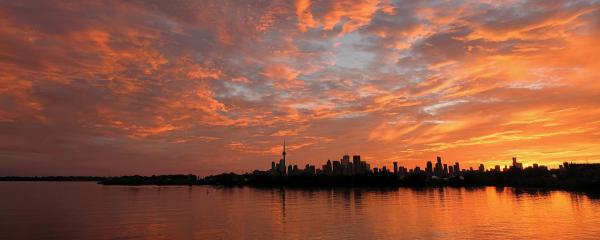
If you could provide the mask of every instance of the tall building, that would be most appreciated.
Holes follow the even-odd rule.
[[[434,168],[434,172],[435,176],[442,176],[443,174],[443,168],[440,156],[437,156],[436,163]]]
[[[446,176],[448,175],[448,165],[447,164],[443,164],[443,175]]]
[[[398,163],[397,162],[393,162],[393,172],[394,174],[398,174]]]
[[[352,171],[354,175],[359,174],[357,175],[363,174],[366,172],[366,168],[365,163],[361,161],[360,155],[353,155],[352,159],[353,167]]]
[[[518,169],[523,169],[523,163],[521,163],[517,162],[517,158],[515,156],[514,158],[513,156],[512,161],[513,168]]]
[[[352,165],[350,161],[350,156],[347,154],[346,154],[342,157],[341,162],[342,170],[342,174],[347,175],[351,175],[352,173]]]
[[[344,167],[345,166],[349,165],[350,161],[350,156],[346,154],[342,157],[341,162],[341,163]]]
[[[326,174],[332,174],[333,170],[332,168],[332,164],[330,160],[328,160],[326,164],[323,167],[323,173]]]
[[[479,172],[483,172],[481,173],[485,172],[484,164],[480,164],[479,167]]]
[[[360,164],[361,160],[361,159],[360,155],[353,155],[352,159],[353,163],[355,166]]]
[[[433,169],[432,162],[430,161],[428,161],[426,165],[426,174],[427,174],[431,176],[433,173]]]
[[[286,168],[285,161],[284,159],[280,159],[279,163],[277,164],[278,168],[278,173],[281,174],[285,175],[286,173]]]
[[[457,174],[459,174],[461,170],[460,169],[459,163],[457,162],[455,162],[454,168],[454,172]]]
[[[340,163],[340,161],[333,161],[332,167],[333,171],[333,174],[338,175],[342,174],[342,167]]]

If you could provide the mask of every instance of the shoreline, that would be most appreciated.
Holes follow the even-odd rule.
[[[498,188],[510,188],[518,191],[533,192],[561,191],[597,195],[600,199],[600,188],[568,187],[527,186],[495,185],[400,185],[323,185],[319,186],[315,185],[264,185],[242,184],[243,185],[218,184],[206,184],[202,183],[184,184],[166,184],[150,183],[138,184],[134,183],[124,184],[107,184],[100,181],[88,180],[36,180],[32,179],[22,180],[8,180],[0,178],[0,182],[93,182],[98,185],[107,186],[140,187],[144,186],[165,187],[183,187],[204,186],[218,188],[242,188],[247,187],[257,189],[281,189],[304,190],[333,190],[354,189],[377,190],[390,190],[405,189],[418,190],[441,189],[447,188],[454,189],[458,189],[463,188],[468,190],[491,187]]]

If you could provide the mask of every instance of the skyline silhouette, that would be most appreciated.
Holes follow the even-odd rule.
[[[517,157],[512,157],[511,161],[487,166],[483,163],[477,163],[462,168],[458,160],[453,163],[442,163],[442,156],[436,156],[434,163],[430,160],[416,160],[410,162],[421,162],[426,161],[423,167],[418,163],[411,166],[405,166],[397,161],[385,162],[372,166],[369,162],[361,160],[361,155],[354,155],[350,156],[347,152],[338,160],[333,160],[329,159],[321,166],[308,163],[302,168],[302,164],[296,160],[293,165],[287,161],[286,141],[284,137],[281,147],[281,158],[277,161],[271,161],[270,167],[266,170],[255,169],[252,173],[266,173],[276,175],[291,175],[312,174],[346,176],[385,173],[392,173],[401,177],[417,172],[424,172],[428,178],[445,178],[453,176],[458,176],[467,171],[471,172],[476,171],[483,173],[488,172],[506,172],[511,169],[517,169],[521,170],[528,169],[557,170],[562,170],[568,165],[581,167],[590,166],[594,168],[600,166],[600,162],[592,162],[588,161],[582,162],[564,161],[555,168],[551,168],[533,161],[529,166],[517,160]],[[116,176],[118,175],[46,175],[42,174],[33,176],[21,175],[0,175],[0,180],[9,181],[99,181]],[[186,184],[189,180],[196,181],[198,177],[190,171],[184,171],[177,174],[163,175],[155,173],[150,175],[166,176],[169,178],[173,177],[181,180],[175,180]],[[249,173],[248,169],[237,172],[240,173]],[[387,164],[392,164],[389,168]],[[232,173],[235,171],[228,171]]]
[[[369,163],[365,161],[361,161],[361,155],[352,155],[352,161],[350,161],[350,155],[345,154],[338,160],[331,161],[330,159],[320,168],[314,165],[306,164],[304,169],[300,169],[298,164],[286,164],[286,159],[287,153],[285,149],[285,138],[282,147],[282,154],[279,162],[272,161],[270,170],[264,171],[272,174],[287,175],[306,173],[315,174],[338,175],[357,175],[369,173],[391,173],[405,175],[416,170],[425,172],[429,177],[433,176],[438,177],[446,177],[460,174],[465,169],[461,169],[458,160],[452,166],[442,162],[441,156],[436,156],[435,168],[431,161],[426,162],[426,167],[422,168],[418,165],[413,168],[409,168],[399,165],[397,161],[392,161],[393,168],[389,168],[384,164],[378,167],[376,166],[371,167]],[[475,168],[480,172],[492,171],[499,172],[505,172],[512,168],[522,170],[526,168],[533,168],[548,169],[547,166],[534,163],[530,166],[524,166],[522,162],[518,162],[516,157],[512,157],[512,164],[496,165],[490,168],[485,168],[485,164],[481,163]],[[565,161],[557,167],[561,170],[565,165],[572,164],[582,164]],[[473,171],[474,167],[469,167],[468,170]],[[588,161],[584,164],[590,164]]]
[[[443,162],[441,157],[437,156],[435,162],[427,161],[425,167],[416,166],[412,168],[408,168],[393,162],[393,169],[384,165],[380,167],[373,167],[366,161],[362,161],[360,155],[353,155],[350,162],[350,155],[344,154],[339,160],[329,160],[319,168],[314,165],[306,164],[303,169],[296,164],[286,164],[287,153],[285,140],[282,146],[281,157],[278,162],[272,161],[269,169],[242,173],[226,172],[219,174],[201,177],[191,174],[166,175],[105,177],[98,180],[98,184],[109,185],[191,185],[246,186],[271,187],[306,187],[311,188],[334,187],[436,187],[444,186],[463,187],[485,186],[508,187],[521,187],[555,189],[565,189],[594,192],[600,189],[600,163],[582,163],[564,162],[555,169],[551,169],[543,165],[535,164],[526,167],[513,156],[511,165],[496,165],[487,169],[483,163],[476,168],[470,167],[461,169],[459,161],[449,164]],[[19,181],[19,178],[5,180]],[[30,179],[22,178],[24,182]]]

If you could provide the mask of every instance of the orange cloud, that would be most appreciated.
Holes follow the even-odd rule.
[[[600,43],[600,4],[588,1],[571,1],[567,4],[556,4],[539,1],[480,2],[422,1],[403,3],[392,1],[320,1],[298,0],[294,2],[265,1],[258,4],[231,2],[145,2],[100,3],[90,2],[65,3],[38,1],[1,4],[0,9],[0,130],[0,153],[11,170],[0,169],[0,175],[86,175],[189,172],[201,174],[268,168],[271,161],[278,158],[283,137],[289,142],[291,162],[320,164],[327,159],[336,159],[344,152],[360,154],[379,166],[395,161],[412,168],[439,155],[450,161],[460,161],[466,167],[480,164],[501,164],[516,156],[528,164],[535,162],[554,166],[563,161],[599,161],[600,100]],[[35,159],[34,166],[22,159]]]
[[[301,87],[305,84],[301,80],[296,79],[300,74],[300,72],[294,69],[280,64],[270,65],[263,70],[263,74],[268,78],[273,80],[273,84],[276,88],[281,89],[296,88]]]
[[[379,8],[379,0],[370,0],[368,1],[335,1],[331,7],[331,11],[324,15],[323,18],[322,23],[325,29],[331,29],[340,22],[342,18],[347,18],[348,20],[342,24],[342,33],[349,33],[369,23],[375,13]]]
[[[312,14],[310,11],[311,0],[296,0],[296,14],[298,18],[298,27],[300,31],[304,32],[309,28],[313,28],[318,26],[318,24],[314,19]]]

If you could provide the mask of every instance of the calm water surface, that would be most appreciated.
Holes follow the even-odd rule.
[[[510,188],[497,188],[491,187],[470,189],[460,188],[419,189],[345,189],[309,190],[238,188],[219,188],[202,186],[186,187],[165,187],[147,186],[141,187],[103,186],[88,182],[0,182],[0,239],[450,239],[600,239],[600,197],[593,195],[559,191],[520,191]]]

